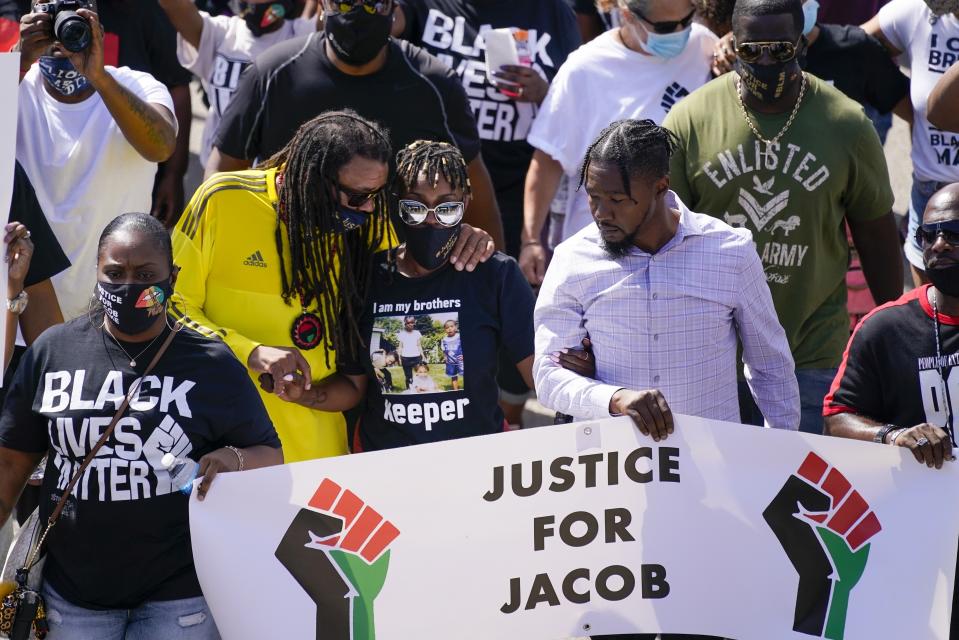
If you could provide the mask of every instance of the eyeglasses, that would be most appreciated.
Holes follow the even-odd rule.
[[[361,7],[367,14],[372,15],[376,14],[383,15],[387,15],[391,13],[393,8],[393,4],[392,0],[379,1],[363,0],[325,0],[325,4],[330,11],[334,13],[348,13],[357,7]]]
[[[464,202],[449,202],[440,204],[433,208],[429,208],[423,203],[413,200],[401,199],[398,204],[401,217],[406,224],[417,225],[424,223],[431,211],[440,225],[447,227],[455,226],[462,220],[465,210]]]
[[[362,206],[382,192],[382,188],[369,192],[359,192],[344,187],[340,185],[336,185],[337,190],[347,197],[347,203],[350,208],[357,209]]]
[[[959,247],[959,220],[942,221],[944,222],[923,224],[918,227],[916,231],[916,240],[918,244],[923,245],[927,244],[931,245],[935,243],[936,239],[941,235],[944,241],[954,247]]]
[[[764,51],[768,50],[770,56],[779,62],[786,62],[793,59],[797,54],[799,42],[783,41],[757,41],[753,42],[744,42],[735,44],[735,50],[739,58],[743,61],[749,63],[754,63],[760,59]]]
[[[687,28],[692,21],[695,13],[695,8],[687,15],[679,21],[661,21],[657,22],[649,20],[646,16],[636,9],[630,7],[630,11],[642,20],[651,26],[653,31],[658,34],[668,34],[677,31],[680,26],[683,29]]]

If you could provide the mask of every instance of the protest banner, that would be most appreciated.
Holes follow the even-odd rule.
[[[283,638],[337,640],[519,639],[538,640],[628,632],[705,634],[747,640],[830,638],[834,640],[947,639],[959,525],[959,461],[934,471],[918,464],[907,449],[677,416],[676,432],[661,443],[639,433],[627,417],[572,424],[308,462],[220,476],[203,503],[191,500],[191,527],[197,575],[225,640]]]
[[[0,93],[9,97],[0,101],[0,173],[0,209],[4,223],[8,223],[13,191],[18,115],[18,100],[13,98],[17,95],[19,79],[20,52],[0,53],[0,87],[4,87]],[[7,299],[7,263],[3,260],[0,265],[0,299]],[[0,313],[0,336],[5,335],[6,329],[6,313]],[[5,31],[0,27],[0,36]],[[0,386],[2,386],[2,376],[0,376]],[[6,22],[0,19],[0,23]]]

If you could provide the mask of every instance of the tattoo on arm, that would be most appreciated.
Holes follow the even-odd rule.
[[[117,82],[118,88],[126,106],[143,124],[145,133],[149,141],[153,145],[168,147],[176,144],[176,137],[175,130],[159,111],[137,96],[126,87]]]

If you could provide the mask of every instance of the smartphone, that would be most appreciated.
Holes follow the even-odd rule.
[[[508,84],[492,75],[494,71],[499,71],[501,66],[508,65],[518,66],[520,61],[514,37],[509,27],[487,31],[484,36],[486,49],[486,68],[487,80],[492,84]],[[514,98],[518,95],[507,90],[499,89],[506,95]]]

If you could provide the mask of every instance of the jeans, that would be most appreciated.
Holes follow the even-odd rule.
[[[176,600],[147,602],[134,609],[126,610],[93,610],[77,606],[65,600],[45,582],[42,589],[49,626],[47,640],[219,640],[220,636],[210,611],[203,597],[198,597]]]
[[[932,195],[947,184],[934,181],[920,181],[914,175],[910,197],[910,203],[908,215],[908,231],[904,246],[904,252],[910,264],[920,270],[924,270],[924,265],[921,246],[916,241],[916,231],[920,223],[927,204]]]
[[[882,144],[884,145],[889,131],[892,126],[893,115],[891,112],[884,114],[879,113],[875,108],[868,104],[863,106],[865,113],[872,122]]]
[[[834,368],[823,368],[821,369],[796,369],[795,372],[799,388],[801,409],[801,420],[799,430],[805,433],[822,434],[824,425],[822,416],[824,399],[829,390],[838,370]],[[745,381],[739,380],[739,399],[741,419],[744,424],[762,426],[764,422],[762,414],[755,402]]]
[[[406,385],[406,389],[411,389],[412,385],[413,372],[413,368],[422,362],[422,356],[418,355],[413,357],[405,357],[401,356],[401,365],[404,372]]]

